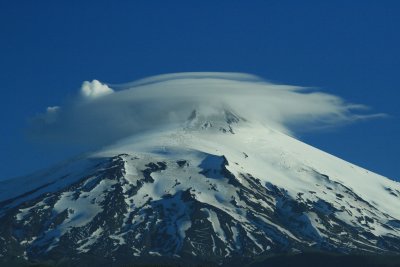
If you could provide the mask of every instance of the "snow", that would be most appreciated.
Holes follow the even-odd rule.
[[[222,242],[227,243],[226,236],[224,231],[221,227],[217,214],[212,210],[202,208],[204,209],[200,209],[204,212],[207,213],[208,217],[208,219],[211,223],[214,231],[218,237]]]
[[[177,226],[179,231],[179,235],[183,241],[186,235],[186,231],[190,229],[191,225],[191,223],[190,219],[188,220],[178,220],[177,222]]]
[[[328,237],[321,231],[326,230],[326,229],[324,225],[320,223],[321,220],[318,215],[314,212],[307,212],[307,217],[308,217],[311,224],[313,228],[318,234],[321,237]]]
[[[15,216],[17,221],[21,221],[25,220],[24,223],[24,225],[26,225],[30,223],[29,215],[37,209],[44,210],[50,209],[51,207],[45,203],[47,199],[43,199],[45,200],[40,201],[33,206],[27,208],[19,209],[17,214]]]
[[[55,246],[59,238],[73,227],[87,225],[102,209],[100,204],[104,199],[104,195],[116,182],[121,184],[127,208],[123,226],[132,229],[144,224],[149,227],[150,223],[143,210],[152,208],[155,202],[172,218],[167,227],[168,233],[176,236],[176,241],[181,247],[192,224],[189,207],[181,198],[183,192],[189,190],[195,200],[208,206],[202,209],[217,237],[212,236],[214,252],[220,239],[226,246],[225,255],[229,255],[230,251],[242,248],[241,239],[242,230],[261,252],[270,249],[277,240],[258,229],[248,216],[251,208],[239,195],[238,188],[231,183],[223,168],[231,172],[244,187],[252,190],[244,175],[250,175],[260,180],[260,187],[270,190],[269,185],[273,185],[285,192],[288,198],[295,200],[300,198],[307,205],[325,215],[332,215],[342,222],[378,236],[392,235],[400,236],[400,228],[382,226],[400,219],[400,202],[396,192],[400,192],[400,184],[347,162],[301,142],[292,137],[263,125],[248,121],[232,126],[234,134],[221,131],[220,127],[227,127],[226,123],[219,121],[205,127],[197,116],[194,121],[180,128],[171,127],[154,132],[134,136],[88,156],[80,157],[43,172],[17,179],[0,182],[0,202],[14,198],[5,208],[10,209],[44,194],[65,188],[83,178],[87,178],[85,186],[97,180],[96,171],[103,170],[104,159],[123,154],[124,172],[119,181],[104,178],[89,192],[82,191],[77,199],[72,191],[65,191],[61,193],[53,208],[54,215],[67,211],[68,215],[64,222],[46,233],[46,240],[52,240],[51,248]],[[308,224],[304,231],[317,240],[329,237],[334,242],[316,212],[308,211],[298,219]],[[299,242],[304,242],[290,231],[271,218],[260,213],[253,215],[284,236]],[[17,221],[27,221],[28,215],[36,208],[47,209],[52,208],[43,200],[32,206],[20,208],[16,216]],[[80,241],[78,251],[87,252],[103,232],[99,227],[91,236]],[[164,170],[153,171],[150,175],[153,181],[143,183],[144,176],[143,171],[148,168],[147,164],[161,162],[168,167]],[[248,200],[273,213],[280,204],[249,196]],[[226,212],[237,223],[235,227],[222,226],[217,211]],[[123,232],[108,236],[118,245],[127,244]],[[272,246],[263,246],[257,238],[261,234]],[[136,194],[128,195],[133,186],[138,189]],[[176,162],[183,159],[188,163],[181,166]],[[231,229],[232,239],[223,229]],[[156,251],[150,251],[149,255],[162,255]],[[136,233],[136,240],[142,237],[142,233]],[[373,243],[362,243],[367,246],[376,247]],[[139,255],[141,250],[133,248],[135,254]],[[158,217],[157,227],[163,224]],[[333,219],[327,224],[336,225]],[[232,205],[233,198],[237,205]],[[129,216],[135,211],[135,216]]]
[[[54,206],[54,211],[58,213],[68,210],[68,219],[63,224],[63,229],[60,231],[64,232],[68,227],[72,226],[77,227],[82,226],[91,221],[102,209],[99,204],[103,201],[103,194],[104,190],[108,189],[112,184],[116,183],[116,181],[104,179],[91,191],[82,193],[78,199],[74,199],[74,192],[69,191],[62,194],[60,198]]]
[[[145,184],[133,199],[136,207],[140,207],[146,200],[145,195],[151,196],[153,200],[161,199],[166,193],[173,194],[191,187],[198,201],[209,204],[217,208],[228,211],[237,220],[243,222],[247,221],[242,212],[234,209],[229,203],[233,195],[239,205],[246,208],[246,204],[239,201],[235,187],[228,184],[220,171],[224,155],[228,162],[227,169],[242,181],[240,175],[244,170],[260,180],[262,184],[272,184],[280,188],[284,188],[289,196],[296,200],[298,192],[303,193],[303,199],[317,202],[321,199],[331,204],[339,211],[344,205],[348,211],[336,213],[338,218],[350,224],[356,219],[347,212],[354,215],[359,213],[356,208],[350,208],[349,203],[353,203],[354,199],[350,199],[344,192],[344,199],[338,199],[336,194],[349,189],[368,203],[373,203],[376,209],[397,219],[400,219],[400,202],[384,188],[389,188],[400,191],[400,184],[340,159],[301,142],[285,134],[256,123],[244,123],[234,129],[235,134],[226,134],[209,128],[200,130],[188,128],[181,130],[168,130],[133,137],[94,154],[93,157],[126,153],[138,155],[141,159],[127,164],[140,170],[140,161],[145,161],[149,159],[166,161],[168,168],[163,172],[151,173],[156,182],[149,184]],[[375,223],[373,233],[379,235],[395,233],[379,225],[387,222],[381,218],[380,222]],[[182,158],[190,162],[190,166],[182,168],[172,167],[175,160]],[[324,228],[316,222],[312,214],[308,214],[313,229],[322,236],[320,230]],[[210,220],[213,220],[215,231],[219,230],[216,218],[210,213]],[[258,202],[268,209],[273,210],[271,206],[253,198],[253,202]],[[282,232],[291,237],[295,237],[285,229],[275,226]],[[167,177],[180,177],[178,185],[174,186],[175,181]],[[126,171],[136,177],[137,169]],[[364,203],[357,203],[356,207],[362,206],[369,209]],[[220,232],[220,238],[224,240],[224,235]],[[184,176],[183,171],[191,174]],[[210,191],[211,186],[217,190]]]
[[[237,228],[238,227],[233,226],[232,228],[231,226],[231,230],[233,234],[233,238],[235,242],[235,245],[236,249],[240,250],[242,247],[242,246],[240,242],[239,236],[239,232]]]
[[[82,240],[78,241],[79,246],[80,245],[77,250],[81,253],[85,253],[89,251],[90,250],[90,246],[94,244],[98,239],[103,232],[103,228],[101,227],[99,227],[92,233],[90,237],[85,240]],[[84,244],[81,244],[82,243]]]
[[[0,213],[0,218],[5,210],[10,209],[27,201],[34,199],[43,194],[49,192],[55,192],[64,188],[76,182],[86,176],[96,168],[101,160],[101,158],[94,158],[85,156],[74,157],[74,159],[63,162],[49,169],[26,176],[3,181],[0,181],[0,202],[12,199],[12,200]]]

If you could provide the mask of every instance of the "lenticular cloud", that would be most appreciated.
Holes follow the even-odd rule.
[[[75,99],[60,107],[48,108],[47,112],[32,119],[30,130],[31,135],[41,140],[72,143],[106,144],[130,136],[147,131],[157,130],[178,125],[184,123],[192,111],[196,109],[211,113],[224,109],[228,109],[251,122],[261,123],[280,131],[293,134],[300,124],[302,129],[308,126],[333,126],[358,120],[384,115],[378,114],[362,115],[358,113],[365,110],[365,106],[347,103],[339,97],[298,86],[271,83],[253,75],[238,73],[176,73],[156,76],[121,85],[107,85],[95,80],[91,82],[84,82],[80,92]]]

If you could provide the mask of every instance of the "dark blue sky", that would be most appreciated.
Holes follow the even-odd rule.
[[[24,133],[29,118],[44,110],[48,106],[62,104],[65,98],[75,93],[84,80],[96,79],[110,83],[121,83],[156,74],[175,72],[198,71],[220,71],[253,73],[274,82],[317,87],[326,92],[338,95],[351,102],[365,104],[372,107],[372,112],[383,112],[389,114],[389,118],[366,121],[324,132],[301,134],[301,139],[323,150],[366,168],[392,178],[399,178],[400,124],[399,86],[400,62],[400,1],[277,1],[159,1],[0,1],[0,102],[2,126],[0,130],[0,180],[45,167],[73,154],[76,150],[59,147],[44,147],[28,140]]]

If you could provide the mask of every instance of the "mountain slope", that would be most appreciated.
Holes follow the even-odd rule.
[[[0,259],[23,258],[32,261],[67,258],[78,263],[96,259],[99,265],[113,263],[120,264],[141,261],[153,261],[162,256],[184,262],[193,260],[219,264],[239,258],[243,261],[256,257],[313,250],[346,253],[396,254],[400,252],[400,184],[344,161],[305,144],[287,135],[248,121],[226,110],[212,116],[193,111],[184,125],[174,129],[166,129],[133,137],[100,151],[60,165],[46,172],[0,183]]]

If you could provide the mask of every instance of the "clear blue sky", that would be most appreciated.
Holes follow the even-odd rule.
[[[243,1],[48,1],[0,1],[0,110],[2,125],[0,129],[0,180],[46,167],[75,152],[61,147],[45,148],[28,140],[24,134],[28,118],[44,110],[48,106],[61,104],[67,96],[74,94],[84,80],[97,79],[104,82],[121,83],[156,74],[191,71],[221,71],[253,73],[275,82],[305,86],[314,86],[352,102],[365,104],[373,108],[372,112],[383,112],[389,114],[388,118],[367,121],[325,132],[304,134],[300,137],[308,143],[363,167],[395,179],[400,177],[400,107],[398,103],[400,68],[400,1],[369,0],[347,1],[287,1],[283,0]]]

